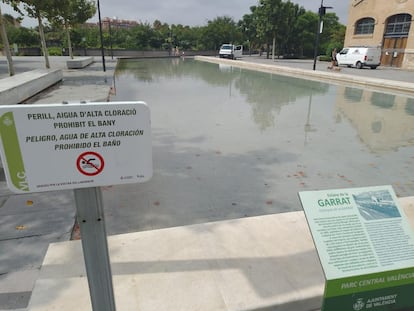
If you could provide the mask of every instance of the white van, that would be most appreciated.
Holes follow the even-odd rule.
[[[376,69],[380,65],[381,53],[381,47],[346,47],[340,51],[337,55],[337,61],[338,65],[346,65],[349,67],[353,66],[359,69],[363,68],[364,66],[369,67],[372,69]]]
[[[242,56],[243,50],[243,46],[241,45],[236,46],[231,44],[223,44],[220,48],[219,53],[219,57],[222,58],[228,58],[232,59],[241,58]]]

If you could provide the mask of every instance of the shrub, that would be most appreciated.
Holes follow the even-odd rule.
[[[62,49],[59,47],[48,47],[48,52],[50,56],[62,56]]]
[[[326,55],[320,55],[319,58],[320,61],[325,61],[330,62],[331,60],[331,56],[329,55],[330,56]]]

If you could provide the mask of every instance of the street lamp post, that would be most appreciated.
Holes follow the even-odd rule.
[[[100,9],[100,4],[99,0],[97,1],[98,13],[99,25],[100,35],[101,47],[101,51],[103,67],[103,71],[106,72],[105,58],[104,51],[103,36],[102,29],[102,25]]]
[[[172,54],[172,26],[170,26],[169,31],[169,55],[170,57]]]
[[[113,49],[112,36],[111,23],[111,19],[109,19],[109,25],[108,23],[109,29],[109,35],[110,45],[111,59],[113,59]]]
[[[323,0],[321,0],[321,5],[319,8],[318,17],[319,15],[317,31],[316,33],[316,37],[314,51],[314,55],[313,70],[315,70],[318,51],[320,38],[320,33],[322,33],[323,21],[323,17],[326,13],[326,9],[331,9],[334,7],[329,7],[323,6]]]

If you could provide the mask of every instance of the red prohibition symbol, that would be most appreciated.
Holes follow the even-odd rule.
[[[97,175],[102,172],[102,171],[104,167],[104,161],[103,157],[99,154],[95,152],[89,151],[90,152],[85,152],[80,155],[77,159],[76,163],[78,171],[82,174],[83,174],[87,176],[93,176]]]

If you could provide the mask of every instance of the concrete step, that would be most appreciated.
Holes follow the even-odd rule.
[[[11,105],[18,104],[42,91],[47,88],[61,81],[63,77],[62,70],[58,69],[51,70],[49,69],[38,69],[29,71],[5,78],[0,79],[0,105]]]
[[[325,282],[324,276],[303,211],[253,217],[171,228],[110,236],[108,240],[112,270],[116,305],[119,310],[171,311],[180,310],[218,311],[223,310],[262,310],[303,311],[318,310],[321,305]],[[56,310],[91,310],[90,299],[80,240],[50,245],[33,292],[29,307],[33,311]],[[410,224],[414,227],[414,197],[400,199],[400,203],[407,215]]]
[[[303,212],[293,212],[186,226],[111,236],[108,239],[111,261],[116,305],[118,310],[143,310],[148,311],[171,310],[209,310],[252,310],[275,306],[279,306],[278,310],[312,310],[320,307],[324,284],[324,277]],[[50,244],[28,308],[33,311],[56,310],[91,310],[88,286],[80,241]]]
[[[94,58],[92,57],[81,57],[79,58],[78,58],[67,60],[67,68],[70,69],[80,69],[85,67],[93,63],[94,62]]]

